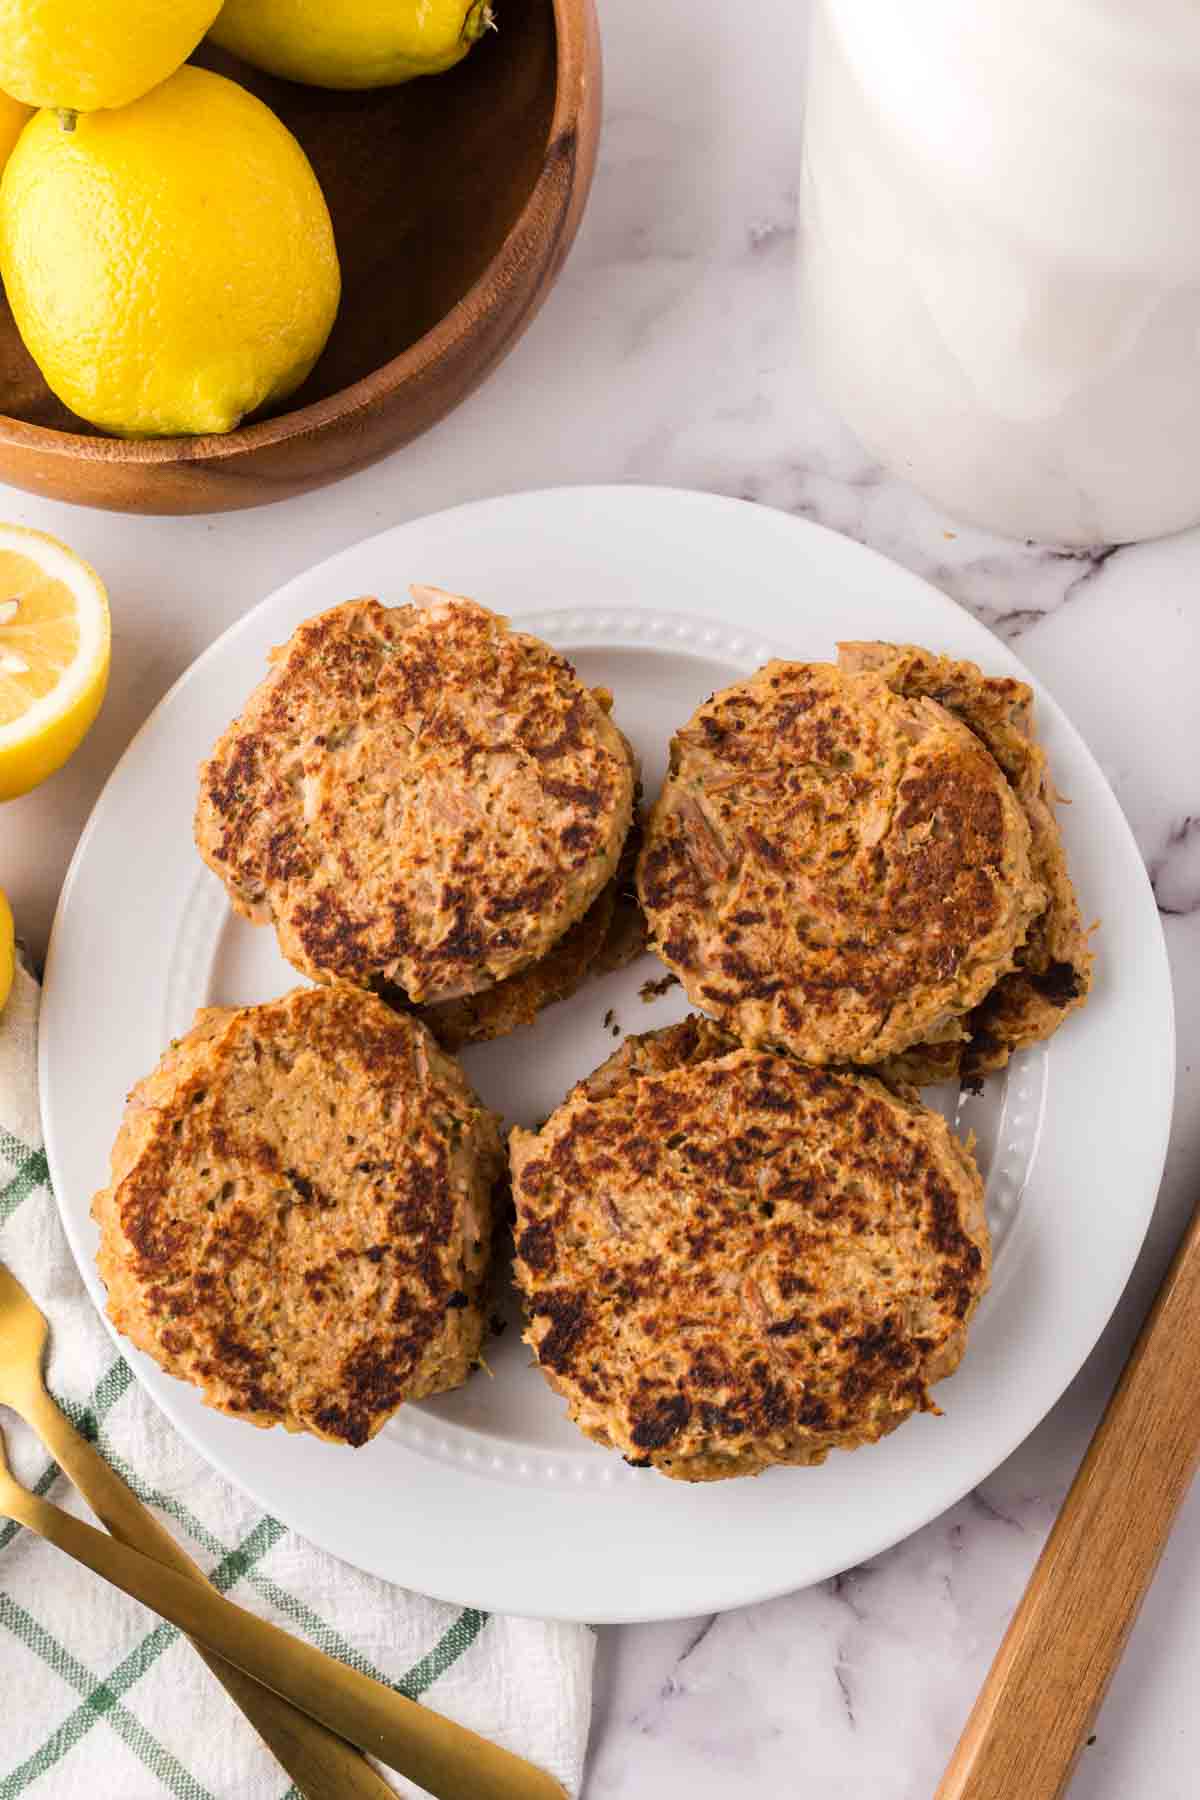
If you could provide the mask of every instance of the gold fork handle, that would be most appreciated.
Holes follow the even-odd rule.
[[[222,1658],[197,1645],[197,1652],[279,1761],[305,1800],[394,1800],[394,1792],[357,1749]],[[151,1556],[155,1561],[195,1579],[204,1580],[202,1572],[96,1450],[79,1435],[39,1382],[22,1394],[19,1411],[113,1537]]]
[[[564,1789],[545,1772],[436,1713],[409,1700],[229,1602],[208,1585],[169,1569],[20,1487],[10,1477],[4,1480],[1,1505],[11,1516],[303,1710],[442,1800],[565,1800]]]

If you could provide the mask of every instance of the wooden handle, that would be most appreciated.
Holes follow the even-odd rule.
[[[1200,1407],[1195,1400],[1200,1354],[1200,1212],[1198,1208],[1093,1439],[942,1779],[934,1800],[1055,1800],[1064,1793],[1082,1743],[1097,1713],[1197,1465],[1200,1448]]]
[[[562,1786],[532,1764],[339,1662],[223,1598],[207,1584],[169,1569],[20,1487],[6,1474],[2,1485],[3,1509],[34,1532],[179,1627],[185,1634],[232,1662],[338,1734],[365,1749],[440,1800],[566,1800]]]
[[[394,1792],[357,1749],[225,1660],[197,1646],[198,1653],[279,1761],[305,1800],[394,1800]],[[21,1414],[113,1537],[181,1573],[203,1581],[203,1573],[91,1445],[76,1432],[38,1380],[30,1377],[19,1396]]]

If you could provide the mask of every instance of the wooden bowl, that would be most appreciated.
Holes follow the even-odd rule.
[[[102,435],[56,401],[21,343],[6,304],[0,309],[0,480],[53,498],[114,510],[168,514],[227,510],[265,503],[331,482],[412,439],[443,417],[487,375],[517,339],[548,293],[577,229],[590,185],[600,127],[600,52],[593,0],[497,0],[498,31],[488,33],[450,73],[375,92],[341,93],[277,81],[206,45],[196,59],[237,79],[272,106],[308,152],[330,206],[343,272],[342,306],[329,343],[308,382],[273,416],[268,414],[226,435],[127,441]]]

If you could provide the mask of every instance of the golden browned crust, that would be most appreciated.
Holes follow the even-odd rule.
[[[484,1328],[491,1233],[491,1191],[504,1166],[497,1119],[480,1105],[459,1066],[439,1050],[424,1027],[356,989],[304,987],[261,1007],[207,1010],[133,1091],[113,1151],[110,1183],[92,1203],[101,1236],[97,1259],[114,1325],[170,1373],[199,1387],[209,1405],[262,1426],[276,1424],[355,1446],[367,1441],[402,1402],[457,1386],[477,1360]]]
[[[472,1043],[493,1040],[533,1023],[543,1008],[572,996],[584,983],[606,944],[613,917],[616,888],[615,879],[608,884],[586,912],[538,962],[481,993],[418,1008],[417,1013],[443,1048],[454,1052]]]
[[[839,666],[851,671],[869,670],[882,676],[894,690],[910,698],[930,698],[946,708],[974,732],[1003,770],[1030,823],[1032,870],[1047,896],[1047,906],[1032,923],[1012,969],[964,1022],[966,1037],[959,1045],[915,1046],[906,1059],[910,1077],[922,1082],[974,1078],[1004,1066],[1012,1053],[1049,1037],[1070,1013],[1085,1004],[1091,985],[1093,963],[1055,812],[1055,794],[1045,754],[1035,735],[1033,690],[1026,683],[1005,677],[986,677],[974,663],[952,661],[915,646],[862,642],[839,644]]]
[[[945,1041],[962,1033],[958,1022],[1009,969],[1045,897],[1030,868],[1030,824],[1003,774],[972,733],[935,701],[903,699],[877,674],[847,674],[830,665],[775,662],[705,702],[672,740],[669,774],[650,821],[637,877],[655,946],[696,1004],[717,1016],[745,1042],[782,1047],[815,1064],[872,1063],[924,1040]]]
[[[347,602],[301,624],[201,771],[195,840],[239,911],[257,922],[272,922],[288,961],[315,979],[395,983],[417,1004],[479,992],[538,960],[586,911],[613,875],[631,818],[635,774],[628,747],[600,700],[581,684],[566,659],[477,604],[430,589],[413,589],[420,605],[389,609],[370,599]]]
[[[538,1133],[514,1131],[509,1142],[516,1218],[516,1273],[530,1319],[526,1335],[548,1380],[568,1400],[571,1416],[588,1436],[676,1479],[705,1480],[758,1472],[771,1464],[811,1464],[889,1433],[915,1410],[934,1410],[928,1388],[955,1370],[965,1347],[968,1323],[989,1278],[990,1250],[979,1170],[939,1116],[865,1075],[809,1068],[788,1057],[744,1049],[710,1020],[693,1017],[676,1026],[632,1039],[569,1096]]]
[[[632,960],[645,948],[645,921],[632,889],[636,856],[641,840],[640,823],[634,818],[615,875],[588,910],[538,962],[481,993],[414,1009],[445,1050],[456,1051],[469,1044],[498,1038],[533,1023],[542,1010],[573,995],[593,973],[611,972]],[[407,1006],[400,990],[384,987],[380,991],[389,1004]]]

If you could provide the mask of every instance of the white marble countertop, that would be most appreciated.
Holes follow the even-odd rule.
[[[792,317],[805,6],[771,0],[749,9],[672,1],[602,0],[608,114],[599,173],[580,241],[543,315],[487,387],[420,443],[360,476],[311,497],[240,515],[194,520],[135,519],[80,511],[4,491],[3,515],[63,535],[102,570],[114,600],[115,646],[111,697],[82,754],[45,788],[0,814],[0,869],[25,935],[41,949],[66,861],[104,776],[147,711],[200,650],[254,601],[303,567],[390,523],[481,495],[564,482],[633,479],[703,487],[799,512],[862,539],[930,579],[1013,643],[1083,731],[1128,814],[1155,881],[1176,979],[1180,1047],[1177,1119],[1158,1216],[1128,1295],[1089,1365],[1036,1435],[975,1494],[901,1547],[823,1587],[719,1618],[603,1631],[587,1800],[703,1800],[745,1793],[772,1800],[803,1791],[827,1800],[924,1800],[935,1783],[1200,1182],[1200,534],[1088,556],[990,538],[944,517],[874,464],[819,402]],[[1184,1513],[1072,1789],[1073,1800],[1192,1800],[1200,1754],[1200,1493]]]

